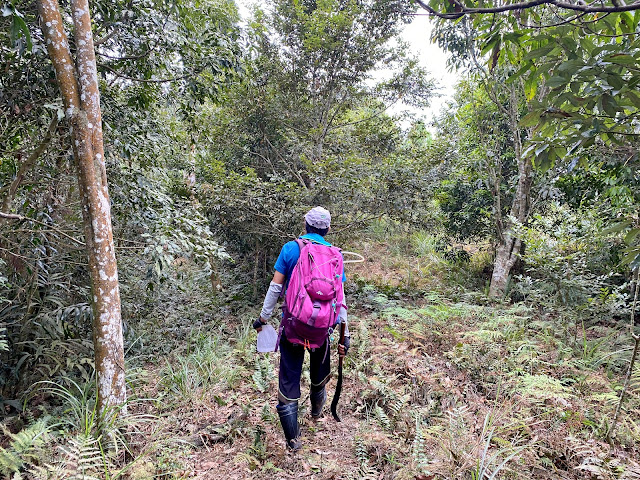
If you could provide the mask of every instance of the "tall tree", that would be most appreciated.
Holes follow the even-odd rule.
[[[509,84],[506,89],[507,93],[506,106],[496,97],[494,85],[484,87],[492,90],[491,96],[497,105],[501,107],[508,121],[511,132],[515,161],[517,168],[517,179],[509,214],[505,219],[499,207],[495,209],[498,243],[489,290],[489,296],[494,297],[502,297],[505,293],[511,271],[519,257],[522,247],[522,240],[513,232],[514,222],[525,224],[529,216],[531,204],[531,189],[533,181],[533,165],[531,155],[523,151],[523,137],[520,125],[520,109],[522,92],[518,84]],[[496,198],[500,197],[499,191]]]
[[[519,257],[523,244],[514,231],[515,224],[525,224],[530,214],[533,179],[532,156],[523,154],[523,145],[528,133],[519,126],[521,112],[524,108],[522,89],[516,84],[504,84],[505,74],[496,69],[492,72],[477,72],[458,85],[456,97],[457,106],[456,113],[450,113],[442,119],[440,136],[449,139],[451,149],[456,152],[456,159],[450,162],[450,177],[443,181],[439,194],[441,207],[447,218],[445,225],[450,232],[462,238],[490,237],[495,243],[495,257],[489,292],[491,297],[500,297],[504,295],[511,271]]]
[[[41,19],[41,26],[63,100],[66,116],[72,127],[72,143],[78,178],[82,207],[85,242],[92,287],[93,333],[98,389],[98,409],[103,411],[111,406],[123,404],[126,399],[126,391],[120,298],[117,267],[113,239],[108,188],[104,154],[99,89],[89,6],[87,0],[71,0],[71,7],[76,51],[75,62],[72,56],[60,9],[57,0],[38,0],[38,8]]]
[[[520,148],[523,159],[529,158],[533,166],[544,170],[559,162],[571,170],[579,162],[589,162],[589,148],[597,144],[618,148],[628,146],[638,134],[635,127],[640,109],[640,98],[637,93],[640,75],[636,67],[640,52],[640,36],[637,31],[640,20],[640,3],[636,2],[627,5],[623,2],[574,3],[554,1],[487,3],[435,1],[427,3],[417,0],[421,7],[439,19],[434,36],[436,41],[456,55],[451,61],[459,65],[474,59],[472,52],[477,52],[483,68],[492,69],[499,65],[508,72],[507,85],[522,85],[527,107],[518,123],[527,136]],[[503,277],[500,266],[502,254],[497,251],[495,275]],[[492,295],[500,291],[494,277]],[[634,164],[637,157],[629,158]]]

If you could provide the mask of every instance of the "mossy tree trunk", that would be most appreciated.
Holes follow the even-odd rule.
[[[126,392],[120,299],[117,268],[113,241],[109,199],[104,154],[99,91],[93,38],[88,0],[71,0],[70,4],[76,50],[75,62],[72,56],[57,0],[37,0],[41,26],[63,99],[66,116],[72,127],[72,141],[77,170],[83,217],[84,231],[92,288],[93,324],[93,338],[98,387],[98,407],[103,413],[107,407],[124,404],[126,398]]]

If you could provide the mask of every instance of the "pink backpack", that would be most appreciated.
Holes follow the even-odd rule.
[[[343,259],[339,248],[322,245],[303,239],[296,240],[300,250],[300,255],[297,263],[291,273],[283,307],[284,312],[282,327],[288,340],[293,343],[301,344],[308,348],[318,348],[324,343],[331,331],[339,321],[338,317],[341,307],[345,307],[344,303],[342,282],[343,268]]]

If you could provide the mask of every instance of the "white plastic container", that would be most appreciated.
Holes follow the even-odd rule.
[[[270,325],[264,325],[260,331],[257,336],[257,351],[262,353],[267,352],[274,352],[277,341],[277,334],[274,328]]]

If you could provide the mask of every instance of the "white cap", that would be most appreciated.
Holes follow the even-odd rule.
[[[330,212],[321,206],[318,206],[313,208],[305,215],[305,219],[308,224],[313,227],[320,229],[324,229],[329,228],[331,221],[331,217]]]

